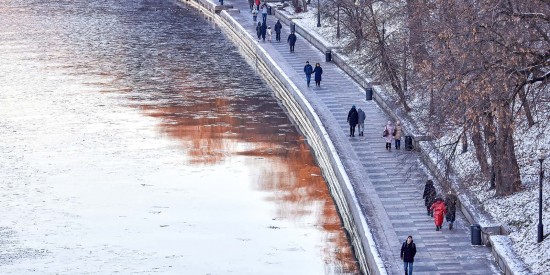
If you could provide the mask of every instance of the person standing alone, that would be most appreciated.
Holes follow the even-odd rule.
[[[306,64],[304,68],[304,72],[306,76],[306,80],[308,88],[310,85],[311,75],[313,72],[313,68],[309,63],[309,61],[306,61]]]
[[[347,122],[349,123],[350,127],[350,137],[354,137],[355,127],[357,125],[358,121],[358,113],[354,104],[348,113]]]
[[[293,33],[295,32],[291,32],[288,37],[287,40],[288,44],[289,42],[290,48],[290,52],[292,53],[294,52],[294,48],[297,38],[295,34]]]
[[[279,42],[280,42],[281,38],[281,35],[282,25],[278,19],[275,25],[274,24],[274,28],[276,35],[276,41]]]
[[[363,134],[364,128],[364,122],[366,118],[366,115],[364,111],[360,108],[358,108],[358,128],[359,136],[364,136],[364,132]]]
[[[402,244],[400,256],[401,258],[404,262],[404,266],[405,274],[412,275],[413,271],[413,265],[414,259],[416,252],[416,247],[413,241],[413,240],[412,236],[408,236],[406,241]]]

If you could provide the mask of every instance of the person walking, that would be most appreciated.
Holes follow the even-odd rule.
[[[315,67],[313,71],[314,75],[315,73],[315,77],[314,79],[317,87],[320,87],[320,83],[322,78],[321,77],[321,76],[323,72],[322,67],[321,69],[320,63],[316,63]]]
[[[254,5],[254,0],[248,0],[249,5],[250,9],[251,13],[252,12]]]
[[[429,209],[434,202],[436,195],[436,190],[433,184],[433,180],[427,180],[425,186],[422,199],[423,198],[425,200],[425,204],[427,211],[427,215],[429,216],[433,216],[433,212]]]
[[[413,241],[413,240],[412,236],[408,236],[406,241],[402,244],[400,256],[403,261],[404,261],[404,265],[405,275],[412,275],[413,273],[413,265],[414,259],[416,252],[416,247]]]
[[[262,26],[260,22],[259,21],[256,27],[256,31],[258,39],[259,42],[261,39],[261,30]]]
[[[364,111],[360,108],[358,108],[358,128],[359,136],[364,136],[364,132],[363,134],[364,128],[364,122],[366,118],[366,115]]]
[[[266,24],[268,9],[267,11],[267,6],[264,2],[261,9],[262,17],[263,24]]]
[[[402,131],[402,126],[400,125],[400,121],[398,120],[394,129],[394,133],[395,147],[396,150],[400,150],[401,141]]]
[[[295,34],[293,33],[295,32],[291,32],[288,37],[287,40],[288,44],[289,42],[290,48],[290,52],[292,53],[294,52],[294,48],[297,38]]]
[[[442,227],[443,220],[444,216],[446,213],[446,206],[442,198],[438,197],[439,198],[436,198],[430,209],[431,211],[432,209],[433,213],[434,222],[436,226],[436,231],[439,231]]]
[[[276,25],[275,23],[274,28],[276,35],[276,41],[279,42],[280,42],[281,38],[282,23],[281,25],[280,20],[277,20]]]
[[[268,42],[271,42],[272,38],[272,31],[271,26],[268,26],[267,29],[267,38]]]
[[[263,41],[264,43],[265,41],[265,40],[267,32],[267,26],[265,22],[261,24],[261,37]]]
[[[256,0],[254,1],[257,8],[259,9],[260,7],[260,0]]]
[[[306,64],[304,68],[304,72],[306,76],[306,80],[308,88],[310,85],[311,75],[313,72],[313,68],[309,63],[309,61],[306,61]]]
[[[391,121],[388,121],[384,129],[383,134],[384,139],[385,137],[386,146],[386,150],[391,151],[391,147],[393,139],[394,130],[394,126],[393,126]]]
[[[252,7],[252,11],[253,21],[255,22],[257,21],[257,17],[258,11],[257,7],[254,3],[253,9]]]
[[[445,198],[446,212],[446,217],[447,223],[448,221],[449,230],[453,230],[453,224],[456,218],[456,206],[458,199],[456,195],[451,192],[453,191],[448,191],[448,192]]]
[[[349,123],[350,127],[350,137],[354,137],[355,129],[356,124],[357,126],[358,120],[358,113],[354,104],[348,113],[347,122]]]

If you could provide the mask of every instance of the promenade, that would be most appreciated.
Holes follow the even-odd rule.
[[[432,218],[426,215],[422,193],[425,181],[430,178],[420,166],[417,153],[401,150],[386,151],[382,133],[385,124],[390,119],[377,105],[375,101],[366,101],[364,93],[355,82],[331,62],[325,62],[324,54],[298,35],[295,52],[290,54],[286,41],[290,26],[283,24],[282,41],[276,43],[274,30],[272,42],[258,42],[269,54],[307,98],[313,100],[312,104],[319,116],[325,117],[324,122],[331,121],[338,125],[323,125],[327,128],[341,129],[341,133],[331,137],[335,143],[347,143],[347,150],[337,153],[343,158],[358,162],[356,167],[345,167],[347,171],[356,171],[358,166],[367,182],[355,183],[356,192],[360,200],[368,196],[369,204],[381,203],[381,207],[375,207],[376,220],[368,220],[370,226],[378,230],[377,245],[389,274],[402,274],[403,266],[398,254],[401,244],[408,235],[412,235],[418,251],[414,263],[414,274],[501,274],[488,247],[470,245],[469,224],[462,213],[458,212],[454,230],[449,231],[445,223],[442,231],[436,231]],[[366,112],[365,136],[348,137],[349,127],[346,121],[347,113],[353,104]],[[227,1],[223,4],[230,5],[241,11],[231,13],[235,20],[254,37],[256,36],[255,26],[258,22],[253,22],[247,1]],[[313,66],[319,62],[323,69],[321,88],[316,88],[312,78],[311,87],[306,86],[303,68],[307,60]],[[268,26],[274,27],[276,17],[268,15]],[[257,20],[261,22],[261,13]],[[402,139],[402,149],[405,147]]]

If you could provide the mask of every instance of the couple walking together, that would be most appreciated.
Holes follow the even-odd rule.
[[[320,87],[321,77],[323,71],[320,65],[320,63],[316,63],[315,68],[312,67],[309,63],[309,61],[306,61],[306,64],[304,68],[304,72],[306,76],[306,80],[308,88],[310,85],[311,75],[314,74],[314,79],[317,87]]]
[[[354,138],[355,134],[355,127],[358,126],[358,135],[360,136],[364,136],[364,122],[366,118],[366,114],[364,112],[360,107],[358,110],[354,104],[348,113],[347,120],[349,124],[350,128],[350,132],[349,136]]]
[[[443,219],[444,215],[448,223],[449,230],[453,230],[453,224],[456,218],[456,205],[458,200],[457,196],[450,191],[446,195],[444,200],[439,196],[436,195],[436,190],[433,184],[433,180],[428,180],[425,185],[423,197],[427,211],[427,215],[434,217],[434,222],[436,226],[436,232],[442,229]]]

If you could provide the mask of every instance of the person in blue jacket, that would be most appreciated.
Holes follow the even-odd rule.
[[[313,72],[313,68],[309,63],[309,61],[306,61],[306,64],[304,68],[304,72],[306,76],[307,86],[309,87],[310,85],[311,75]]]
[[[316,65],[313,71],[313,72],[315,75],[315,80],[314,78],[317,87],[320,87],[321,77],[323,71],[319,63],[316,63]]]

